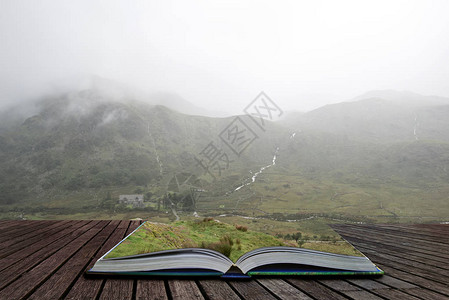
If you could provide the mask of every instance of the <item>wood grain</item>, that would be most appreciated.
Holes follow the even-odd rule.
[[[18,221],[0,220],[0,299],[150,299],[223,299],[227,300],[242,299],[418,299],[449,299],[449,267],[447,263],[449,259],[449,226],[438,224],[419,224],[409,225],[401,224],[333,225],[333,228],[386,272],[384,276],[376,278],[313,278],[295,277],[259,278],[241,281],[235,280],[229,281],[218,279],[184,280],[169,278],[108,279],[84,277],[84,273],[100,257],[139,225],[140,221]]]

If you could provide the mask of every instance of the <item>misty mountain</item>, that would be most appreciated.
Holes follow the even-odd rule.
[[[183,114],[216,117],[222,117],[230,115],[222,112],[208,110],[197,106],[179,95],[175,93],[163,92],[145,92],[132,86],[129,86],[117,81],[95,75],[88,76],[84,76],[77,79],[75,85],[73,82],[67,83],[61,82],[59,87],[55,90],[64,95],[69,90],[76,96],[79,91],[90,91],[96,94],[98,99],[106,99],[125,103],[129,103],[130,100],[134,100],[152,105],[162,105]]]
[[[173,174],[185,172],[201,175],[205,172],[194,158],[211,142],[222,150],[227,147],[219,137],[220,133],[232,122],[234,118],[212,118],[182,114],[160,105],[152,105],[134,100],[109,99],[97,90],[84,90],[77,93],[70,93],[47,98],[34,103],[33,111],[37,114],[25,118],[20,114],[9,117],[15,121],[0,125],[0,178],[2,194],[0,199],[2,203],[11,203],[32,196],[44,197],[48,192],[69,191],[117,186],[139,186],[153,184],[166,186]],[[239,163],[233,165],[232,172],[237,173],[243,169],[247,173],[252,166],[263,165],[271,160],[279,139],[283,136],[288,137],[288,132],[271,123],[271,134],[265,134],[263,139],[257,139],[241,157],[232,157],[232,150],[226,149],[232,161],[239,159]],[[20,112],[20,106],[3,113]],[[205,176],[204,185],[212,178]],[[242,115],[248,125],[252,121]]]
[[[412,92],[408,91],[386,90],[373,90],[375,91],[370,91],[358,96],[351,100],[351,102],[362,100],[366,99],[375,98],[383,99],[396,104],[412,107],[434,106],[443,105],[449,105],[449,98],[436,96],[424,96],[417,93]]]
[[[215,111],[211,111],[197,106],[180,96],[176,94],[170,93],[164,93],[161,92],[157,93],[153,93],[146,97],[151,104],[156,105],[162,105],[167,107],[178,112],[189,115],[193,115],[215,117],[222,117],[229,116],[229,114],[224,112]]]
[[[350,139],[380,142],[389,142],[423,140],[436,140],[449,141],[449,98],[430,96],[423,96],[409,92],[385,91],[373,91],[358,97],[351,101],[328,105],[303,114],[295,114],[284,120],[283,124],[295,129],[308,130],[330,133],[344,136]]]
[[[180,178],[191,181],[196,186],[212,192],[218,200],[243,183],[251,182],[251,176],[276,161],[276,167],[270,168],[274,175],[265,176],[294,176],[296,181],[311,180],[318,185],[328,182],[359,187],[382,184],[393,190],[397,187],[418,188],[426,189],[434,185],[444,186],[449,179],[448,106],[427,106],[407,108],[390,100],[374,98],[326,106],[308,113],[292,114],[282,122],[266,122],[265,132],[257,127],[248,116],[238,116],[252,130],[257,138],[238,157],[220,137],[236,117],[215,118],[183,114],[161,105],[155,105],[122,96],[114,99],[94,88],[45,97],[35,102],[17,106],[3,113],[0,126],[0,204],[32,204],[78,207],[97,207],[107,191],[123,192],[147,191],[161,198],[168,191],[179,192]],[[227,154],[229,164],[220,171],[203,169],[197,160],[209,145],[215,145],[221,154]],[[415,113],[417,117],[417,140],[413,132]],[[322,187],[327,190],[330,183]],[[265,185],[272,179],[265,179]]]

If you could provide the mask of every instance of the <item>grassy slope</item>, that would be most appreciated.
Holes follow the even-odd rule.
[[[220,251],[214,245],[220,244],[220,239],[230,237],[232,240],[232,250],[230,254],[230,258],[235,261],[243,254],[251,250],[263,247],[277,245],[288,245],[274,237],[263,233],[247,231],[247,232],[240,231],[230,225],[210,220],[195,222],[178,221],[170,225],[159,223],[146,223],[134,234],[112,251],[106,258],[117,257],[129,255],[146,253],[164,250],[186,248],[207,248]]]
[[[355,141],[342,136],[304,130],[298,131],[294,139],[289,138],[292,130],[273,124],[250,146],[240,158],[232,157],[234,161],[221,177],[214,181],[195,166],[194,155],[198,154],[209,141],[219,141],[218,134],[232,119],[221,119],[187,116],[162,107],[106,102],[93,107],[91,111],[77,115],[67,114],[72,103],[63,99],[49,99],[39,114],[7,130],[0,131],[0,218],[14,218],[23,210],[28,218],[118,218],[130,216],[148,218],[153,212],[131,211],[119,211],[112,207],[106,208],[101,204],[109,191],[115,200],[119,194],[136,193],[137,188],[153,194],[153,201],[173,189],[173,176],[180,173],[193,174],[199,178],[199,185],[209,192],[201,195],[197,209],[203,215],[229,213],[248,215],[307,213],[340,214],[349,218],[366,215],[374,221],[396,221],[404,219],[419,221],[416,217],[437,220],[447,217],[449,210],[447,195],[449,188],[449,145],[441,141],[410,140],[397,143],[380,143]],[[271,162],[276,145],[280,148],[276,166],[269,168],[259,175],[255,183],[236,192],[227,194],[260,168]],[[156,149],[163,164],[163,173],[161,177],[156,159]],[[160,211],[161,217],[166,214],[165,209]],[[151,135],[147,134],[149,124]]]
[[[235,226],[209,219],[205,219],[201,221],[179,221],[172,224],[153,223],[147,222],[137,231],[133,235],[129,237],[110,253],[108,254],[106,258],[118,257],[130,255],[140,254],[172,249],[189,248],[206,248],[215,250],[229,256],[234,262],[242,255],[247,252],[258,248],[272,246],[298,246],[292,241],[286,241],[264,233],[250,230],[246,231],[238,230]],[[302,247],[325,251],[354,255],[358,255],[349,244],[345,243],[332,244],[330,243],[307,243]],[[228,244],[231,248],[231,252],[227,254],[221,251],[224,244]]]

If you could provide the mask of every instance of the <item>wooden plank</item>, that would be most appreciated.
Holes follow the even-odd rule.
[[[57,222],[11,221],[0,222],[9,229],[9,234],[4,234],[0,244],[12,245],[25,241],[17,252],[0,259],[0,269],[4,263],[8,266],[0,272],[0,299],[40,298],[97,299],[187,299],[255,299],[350,299],[397,299],[447,299],[449,295],[447,266],[442,266],[444,261],[439,255],[436,259],[429,253],[441,247],[441,243],[434,239],[433,233],[447,231],[432,228],[421,231],[428,238],[415,241],[410,237],[420,229],[409,230],[405,238],[400,236],[402,231],[407,230],[407,226],[381,225],[374,231],[369,227],[339,226],[349,241],[366,253],[377,264],[388,273],[384,277],[373,279],[346,278],[342,279],[264,278],[246,281],[201,280],[197,282],[190,280],[168,280],[138,279],[86,279],[82,274],[86,268],[92,265],[96,259],[122,239],[125,232],[130,233],[140,222],[135,223],[127,229],[122,226],[130,222],[122,221],[116,230],[105,222],[100,222],[98,226],[94,226],[98,221],[87,223],[67,223],[67,227],[57,231]],[[39,223],[40,227],[33,232],[33,225]],[[394,234],[400,242],[394,245]],[[15,227],[21,226],[25,231],[18,231]],[[41,240],[37,241],[32,238],[42,236]],[[387,232],[385,239],[381,234]],[[23,238],[17,238],[19,232]],[[15,239],[13,243],[9,238]]]
[[[437,282],[427,277],[423,277],[416,273],[411,272],[408,270],[401,270],[402,265],[398,264],[393,267],[388,266],[384,263],[378,263],[382,269],[390,275],[396,278],[413,284],[419,286],[438,292],[445,295],[449,295],[449,286],[445,283]]]
[[[41,263],[26,273],[22,274],[22,276],[0,291],[0,299],[4,298],[13,299],[19,299],[28,296],[41,284],[63,264],[78,250],[88,241],[100,231],[108,222],[106,221],[92,221],[98,225],[94,226],[49,257]],[[85,227],[80,230],[85,231]],[[85,225],[89,227],[89,224]]]
[[[405,259],[401,259],[398,257],[390,256],[386,254],[377,252],[359,245],[357,245],[364,253],[368,254],[371,259],[377,264],[381,264],[386,265],[414,274],[427,278],[431,279],[438,282],[447,282],[445,278],[446,277],[439,273],[442,269],[437,272],[433,269],[421,264],[417,266],[417,264],[409,261]]]
[[[418,249],[413,249],[413,247],[396,246],[392,243],[387,244],[382,242],[382,248],[388,249],[394,253],[399,253],[405,255],[412,255],[415,260],[420,261],[424,261],[428,264],[445,269],[449,269],[445,264],[448,260],[448,258],[444,258],[436,255],[435,251]],[[374,247],[378,246],[374,241],[370,241],[364,240],[363,243],[368,247]]]
[[[385,251],[380,252],[370,249],[364,247],[360,245],[356,245],[360,250],[368,255],[372,258],[392,266],[400,265],[404,267],[408,272],[427,277],[440,282],[449,282],[448,270],[439,269],[435,272],[435,268],[418,262],[406,259],[401,258],[399,255],[395,256],[387,254]]]
[[[356,295],[361,299],[382,299],[381,297],[377,296],[371,291],[366,291],[359,287],[341,279],[322,279],[317,282],[327,287],[344,295],[344,296],[353,297]]]
[[[2,236],[4,232],[7,232],[11,230],[19,228],[25,226],[29,226],[32,224],[28,223],[31,221],[15,220],[6,220],[0,227],[0,237]]]
[[[412,289],[409,289],[405,291],[407,294],[415,296],[421,299],[428,300],[446,300],[449,298],[446,296],[444,296],[433,291],[431,291],[421,288],[416,288]]]
[[[306,300],[313,299],[301,291],[291,285],[285,281],[281,279],[271,278],[265,279],[258,279],[257,281],[274,295],[281,299],[295,299]]]
[[[449,266],[445,265],[447,261],[446,259],[415,251],[413,251],[411,247],[400,247],[392,246],[391,244],[381,243],[381,241],[375,241],[374,239],[367,237],[367,239],[362,239],[351,236],[351,242],[356,243],[360,247],[364,247],[375,251],[381,247],[383,253],[395,255],[399,255],[402,257],[406,256],[409,261],[414,261],[438,268],[445,269],[443,270],[449,271]],[[346,234],[341,236],[346,237]]]
[[[367,289],[374,290],[384,288],[378,283],[382,283],[389,286],[402,291],[407,294],[423,299],[430,299],[428,300],[437,299],[447,299],[448,297],[444,296],[433,291],[430,291],[424,288],[418,287],[417,285],[409,283],[400,279],[395,278],[387,275],[385,275],[375,280],[361,279],[356,279],[348,280],[355,284],[362,286]]]
[[[107,279],[103,288],[100,295],[100,299],[131,299],[133,294],[134,282],[133,280],[125,279]],[[127,230],[125,236],[129,234],[133,231],[140,225],[140,221],[131,221]],[[120,295],[120,298],[115,298],[114,294],[115,295]]]
[[[384,231],[387,230],[391,232],[391,234],[397,235],[401,232],[411,233],[421,239],[424,238],[424,239],[428,238],[432,240],[436,239],[437,242],[448,241],[447,237],[442,237],[441,234],[448,231],[445,229],[438,230],[422,227],[418,227],[417,225],[403,224],[368,224],[364,225],[356,225],[355,227],[362,229],[367,230],[375,231],[375,229]],[[336,226],[345,226],[347,225],[339,224]],[[355,226],[353,225],[348,225],[349,226]]]
[[[10,239],[16,238],[22,235],[26,234],[30,232],[47,226],[50,224],[55,223],[55,221],[30,221],[28,222],[23,222],[19,225],[15,227],[9,228],[11,229],[1,231],[0,234],[0,240],[3,241]]]
[[[60,231],[56,232],[50,233],[45,238],[41,238],[39,242],[32,244],[32,247],[29,245],[24,246],[24,248],[9,255],[0,259],[0,270],[4,270],[11,265],[31,256],[36,252],[39,252],[42,248],[46,247],[55,242],[60,238],[72,231],[76,228],[76,224],[80,224],[81,221],[77,221],[75,222],[71,222]],[[83,224],[86,224],[90,221],[83,221]],[[49,249],[43,253],[48,253],[51,249]],[[34,256],[33,259],[37,259]],[[21,269],[20,267],[17,268]]]
[[[417,288],[417,286],[413,284],[407,282],[387,275],[382,276],[382,277],[374,279],[377,282],[390,286],[394,288],[401,289],[410,289]]]
[[[298,288],[302,291],[316,299],[346,299],[346,298],[330,289],[320,284],[316,281],[311,279],[306,279],[290,278],[286,280],[291,284]]]
[[[166,293],[165,284],[163,280],[137,280],[136,297],[137,300],[168,300],[167,291]]]
[[[420,230],[427,230],[427,233],[435,235],[437,235],[437,236],[442,234],[445,233],[447,234],[449,231],[449,224],[413,224],[409,226]]]
[[[364,227],[342,226],[335,226],[335,230],[346,230],[354,234],[362,234],[367,233],[373,236],[381,237],[389,240],[398,238],[406,245],[412,245],[417,246],[422,245],[425,247],[429,247],[430,244],[433,249],[445,249],[448,245],[448,243],[442,242],[442,238],[447,235],[449,235],[449,232],[445,232],[439,239],[432,237],[427,238],[423,238],[417,234],[414,234],[405,230],[407,229],[395,230],[396,231],[389,230],[389,231],[382,228],[374,229]]]
[[[364,234],[355,234],[350,231],[338,230],[338,233],[343,237],[349,241],[349,240],[354,243],[364,243],[372,246],[378,248],[381,244],[383,248],[384,246],[388,247],[394,251],[395,250],[401,253],[412,253],[415,255],[438,262],[446,262],[448,258],[444,252],[442,253],[435,252],[435,250],[431,247],[413,246],[408,243],[407,244],[401,243],[394,239],[389,239],[376,235],[374,236],[369,234],[369,232],[365,232]]]
[[[380,289],[375,291],[381,296],[387,299],[404,299],[417,300],[420,298],[415,297],[398,290],[390,289]]]
[[[229,283],[237,292],[243,299],[276,299],[272,294],[265,289],[254,280],[250,280],[248,281],[229,281]]]
[[[359,291],[362,289],[348,282],[341,279],[337,279],[333,278],[334,279],[322,279],[316,280],[321,284],[326,286],[329,288],[340,292],[345,291]]]
[[[95,224],[91,221],[83,221],[80,223],[75,221],[72,226],[59,233],[44,240],[39,245],[35,244],[36,248],[28,248],[18,252],[17,255],[12,258],[6,258],[1,260],[1,264],[10,266],[2,271],[0,279],[0,289],[4,288],[7,285],[26,272],[42,262],[47,258],[62,248],[89,229]],[[81,227],[76,225],[81,224]]]
[[[369,293],[365,291],[361,290],[356,290],[358,291],[346,291],[344,292],[345,296],[346,296],[352,299],[374,300],[385,299],[380,297],[375,295],[376,294]]]
[[[352,279],[347,279],[347,281],[354,285],[358,286],[362,288],[370,291],[373,290],[389,288],[387,286],[372,279],[360,278],[354,278]],[[387,275],[382,276],[383,277]]]
[[[42,228],[34,230],[17,238],[7,240],[0,244],[0,258],[5,257],[22,249],[31,246],[35,243],[40,241],[44,238],[55,233],[64,229],[66,225],[70,221],[62,221],[53,224],[49,224],[49,226]]]
[[[444,250],[428,241],[413,240],[409,238],[402,238],[401,236],[393,237],[388,236],[384,236],[378,233],[374,233],[367,231],[357,231],[350,229],[336,229],[338,233],[343,236],[347,236],[350,238],[357,238],[368,241],[373,241],[375,240],[381,243],[407,248],[414,252],[418,252],[428,254],[432,253],[436,257],[445,259],[449,259],[449,254],[443,246]]]
[[[71,289],[65,299],[92,299],[96,298],[100,291],[105,280],[101,278],[85,278],[84,276],[80,276],[74,285]],[[127,220],[122,220],[114,232],[98,252],[93,258],[85,269],[85,271],[91,268],[97,260],[124,238],[131,222]]]
[[[120,299],[124,300],[128,299],[132,299],[132,293],[134,281],[129,279],[124,280],[120,279],[107,279],[104,288],[100,295],[99,299],[104,300],[109,300]]]
[[[449,253],[447,253],[447,245],[441,243],[424,240],[421,240],[404,236],[404,234],[393,235],[382,232],[375,232],[368,230],[364,230],[360,228],[351,228],[349,229],[344,229],[339,231],[336,227],[338,233],[345,231],[351,235],[362,236],[368,235],[372,236],[376,238],[381,238],[387,240],[393,241],[404,246],[412,246],[417,249],[421,249],[434,251],[435,255],[449,259]]]
[[[0,246],[3,247],[9,246],[13,245],[14,241],[20,241],[27,238],[34,236],[39,233],[39,230],[34,230],[30,231],[25,235],[17,239],[10,239],[11,237],[10,238],[9,236],[7,240],[0,239]],[[63,220],[61,221],[55,221],[46,225],[41,231],[44,231],[45,229],[49,230],[53,228],[58,228],[56,227],[61,226],[65,223],[69,223],[73,221],[67,220]]]
[[[117,227],[120,221],[111,221],[108,225],[89,241],[58,270],[39,287],[28,299],[59,299],[63,296],[75,280],[84,270],[92,258],[111,234]]]
[[[174,300],[180,299],[181,300],[204,299],[203,295],[202,295],[200,290],[195,281],[191,280],[168,280],[169,289],[170,289],[171,298]]]
[[[234,300],[241,299],[232,289],[227,283],[227,282],[219,279],[215,280],[211,279],[209,280],[200,280],[198,283],[200,287],[205,293],[209,299],[213,300],[218,299]]]
[[[414,239],[423,240],[442,244],[449,245],[449,240],[448,242],[447,236],[443,235],[439,236],[431,235],[427,234],[421,230],[416,230],[409,226],[403,227],[391,225],[383,226],[371,225],[367,225],[369,226],[364,225],[363,228],[368,230],[372,232],[380,232],[387,233],[393,235],[397,235]]]
[[[393,224],[376,224],[376,227],[387,228],[400,232],[406,231],[406,232],[415,234],[415,235],[429,238],[432,240],[449,243],[449,235],[448,237],[449,229],[449,225],[443,225],[439,224],[438,227],[429,228],[424,224],[407,225],[397,224],[391,225]],[[420,226],[420,225],[424,225],[425,226]]]
[[[384,265],[379,264],[381,268],[391,276],[401,280],[423,288],[431,290],[439,293],[443,295],[449,296],[449,285],[441,283],[425,278],[391,267]]]
[[[419,296],[416,291],[420,290],[423,296],[424,295],[428,294],[426,290],[419,287],[415,285],[393,277],[386,275],[381,277],[374,280],[370,279],[348,279],[348,281],[354,284],[364,288],[370,291],[383,297],[387,297],[389,299],[396,297],[415,299],[414,295]],[[445,297],[439,294],[435,293],[438,297],[434,299],[439,299],[439,297]],[[402,290],[399,292],[395,290]]]
[[[8,239],[0,240],[0,249],[7,248],[5,247],[10,247],[24,240],[27,240],[33,237],[35,237],[39,235],[43,235],[44,233],[58,228],[59,227],[61,227],[70,222],[69,220],[64,220],[66,221],[62,221],[54,222],[40,229],[34,229],[30,231],[29,230],[26,234],[16,237],[8,237]]]
[[[0,237],[2,237],[11,234],[18,233],[25,230],[25,231],[30,229],[31,228],[39,228],[59,221],[53,220],[35,220],[31,221],[19,221],[12,223],[15,226],[10,226],[6,229],[3,229],[0,233]]]
[[[8,220],[2,220],[2,223],[0,225],[0,232],[8,230],[8,228],[16,227],[21,224],[19,223],[21,222],[26,222],[26,221]]]
[[[384,295],[391,292],[379,292],[379,290],[383,290],[400,289],[405,293],[409,294],[413,296],[413,294],[409,293],[409,290],[414,289],[420,289],[417,286],[395,278],[385,275],[378,280],[368,279],[349,279],[348,281],[355,285],[362,287],[368,290],[372,293],[381,296],[386,296]]]

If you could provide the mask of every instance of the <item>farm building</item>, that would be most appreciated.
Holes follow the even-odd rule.
[[[132,204],[134,208],[135,207],[142,207],[144,206],[143,201],[144,203],[144,195],[142,194],[136,194],[132,195],[120,195],[119,198],[119,203],[122,204]]]

